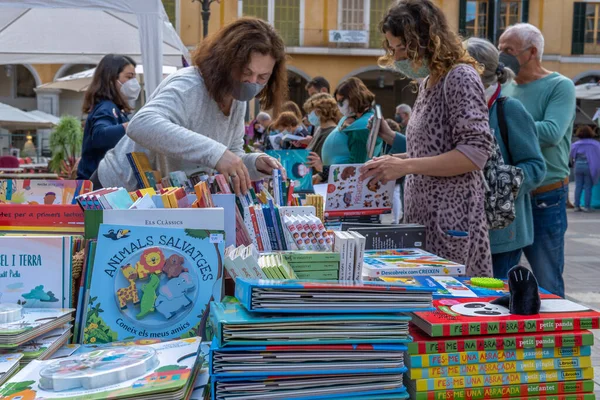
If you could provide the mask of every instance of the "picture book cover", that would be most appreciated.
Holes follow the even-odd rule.
[[[0,238],[0,302],[5,303],[16,303],[25,307],[46,308],[56,308],[69,307],[71,302],[71,277],[73,236],[7,236]]]
[[[486,297],[475,299],[465,298],[439,299],[432,301],[436,311],[413,312],[413,323],[432,337],[449,336],[494,335],[507,333],[561,331],[576,331],[590,329],[598,329],[600,325],[600,312],[592,310],[587,307],[551,294],[540,294],[541,302],[541,309],[539,314],[526,316],[512,315],[506,307],[490,303],[497,297]]]
[[[379,278],[383,281],[390,283],[400,283],[404,285],[413,285],[416,287],[423,287],[436,289],[433,295],[434,298],[442,298],[465,297],[473,298],[484,297],[499,297],[508,294],[509,290],[507,280],[493,280],[494,287],[487,287],[479,286],[473,282],[471,277],[433,276],[395,277],[386,277]],[[539,288],[540,293],[544,293],[549,294],[546,290]]]
[[[22,318],[13,322],[0,324],[0,348],[14,348],[46,332],[63,325],[71,320],[71,315],[75,309],[45,308],[23,308],[22,313]]]
[[[407,382],[412,400],[487,400],[499,398],[504,399],[533,399],[540,395],[553,396],[550,398],[563,400],[556,396],[589,393],[593,392],[595,383],[591,380],[583,380],[581,381],[552,382],[538,383],[529,383],[514,385],[504,385],[474,388],[456,389],[450,391],[446,390],[419,392],[415,392],[411,386],[411,382]],[[565,400],[576,400],[568,396]],[[588,400],[582,397],[581,400]]]
[[[92,191],[92,184],[90,181],[78,180],[57,180],[5,179],[0,181],[0,203],[44,205],[69,204],[76,204],[75,197]]]
[[[210,300],[221,300],[222,286],[222,263],[224,247],[224,231],[181,229],[141,226],[126,226],[101,224],[99,232],[84,325],[83,343],[104,343],[133,338],[142,338],[167,340],[200,335],[204,336]]]
[[[193,337],[186,339],[141,346],[99,348],[92,352],[78,354],[61,359],[44,361],[35,360],[0,387],[0,399],[54,400],[59,399],[82,399],[97,400],[110,398],[115,399],[127,399],[159,395],[161,399],[183,399],[195,377],[195,367],[201,338]]]
[[[532,349],[574,348],[584,346],[592,346],[594,342],[594,335],[589,331],[560,331],[537,333],[525,333],[496,335],[492,337],[481,336],[475,337],[441,337],[433,338],[411,324],[410,331],[413,341],[407,345],[409,354],[435,354],[474,351],[490,351]]]
[[[267,154],[277,159],[282,164],[286,171],[288,179],[294,182],[294,192],[299,193],[313,193],[312,170],[307,164],[308,160],[309,151],[304,149],[296,149],[294,150],[270,150],[266,151]]]
[[[57,350],[60,346],[64,345],[71,335],[71,325],[65,325],[65,326],[52,330],[33,339],[13,349],[8,350],[6,349],[0,350],[0,354],[5,354],[9,352],[18,352],[23,354],[23,361],[28,362],[34,359],[45,359],[45,357],[49,357],[52,350]]]
[[[419,255],[404,255],[372,256],[369,254],[365,254],[363,268],[363,276],[370,278],[384,278],[384,277],[442,275],[458,276],[466,274],[466,267],[462,265],[428,253]]]
[[[325,208],[325,217],[339,217],[355,215],[371,215],[382,214],[391,211],[395,181],[391,181],[384,185],[373,178],[366,180],[361,178],[359,171],[363,164],[339,164],[330,167]]]

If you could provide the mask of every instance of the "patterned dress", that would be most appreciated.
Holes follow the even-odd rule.
[[[492,276],[492,267],[489,236],[484,208],[484,186],[481,171],[476,171],[453,177],[436,177],[417,175],[407,175],[405,186],[405,217],[407,222],[423,224],[427,227],[426,249],[440,256],[465,265],[469,276]],[[488,119],[488,110],[480,77],[473,67],[460,65],[452,70],[433,87],[426,89],[426,80],[421,86],[407,129],[407,153],[410,158],[415,158],[436,156],[457,149],[480,167],[484,166],[491,152],[493,140],[490,131]],[[450,236],[447,231],[458,231],[467,232],[466,236]]]

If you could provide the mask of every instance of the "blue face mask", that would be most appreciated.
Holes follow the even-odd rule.
[[[395,70],[411,79],[415,80],[424,78],[428,76],[430,71],[425,62],[416,72],[413,68],[411,59],[404,59],[406,60],[394,61],[394,68]]]
[[[320,126],[320,119],[316,114],[314,110],[309,113],[307,118],[311,125],[316,127]]]

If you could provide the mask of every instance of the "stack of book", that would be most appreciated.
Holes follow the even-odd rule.
[[[260,255],[253,244],[249,246],[239,246],[237,247],[231,246],[225,249],[225,256],[224,265],[229,275],[234,279],[241,277],[248,279],[297,279],[298,277],[290,266],[282,256],[278,253],[266,254]]]
[[[403,344],[410,340],[407,329],[409,317],[398,313],[405,311],[430,308],[432,293],[424,289],[413,290],[394,285],[380,284],[273,281],[248,281],[241,278],[236,283],[236,297],[240,303],[212,303],[211,308],[211,322],[215,336],[210,353],[210,371],[214,399],[244,398],[253,399],[302,399],[325,398],[362,399],[408,398],[402,382],[402,374],[405,370],[402,352],[407,349]]]
[[[383,250],[365,250],[364,263],[362,272],[364,280],[379,280],[386,277],[404,277],[438,275],[459,276],[465,274],[466,270],[465,266],[445,259],[420,249],[413,249]]]
[[[339,252],[340,254],[340,265],[339,280],[354,281],[358,281],[362,280],[363,268],[363,262],[365,254],[365,249],[366,239],[360,234],[356,232],[350,232],[334,231],[334,251]]]
[[[289,251],[280,253],[293,270],[299,279],[320,280],[338,280],[340,277],[340,252],[321,252],[299,251]]]
[[[72,335],[72,325],[68,324],[41,335],[15,348],[5,349],[0,349],[0,354],[4,355],[4,356],[10,353],[21,353],[22,357],[19,361],[20,366],[23,367],[33,360],[46,360],[52,357],[61,347],[65,345]]]
[[[409,367],[406,384],[413,400],[446,399],[492,399],[496,398],[533,399],[544,398],[582,400],[594,399],[593,390],[593,370],[590,357],[594,336],[586,329],[598,329],[600,320],[600,313],[554,295],[541,293],[542,302],[540,314],[525,316],[511,314],[507,308],[489,302],[495,297],[440,299],[433,302],[435,312],[413,312],[413,322],[416,327],[410,330],[415,342],[408,344],[407,363]]]

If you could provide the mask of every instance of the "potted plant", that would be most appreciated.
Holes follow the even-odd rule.
[[[76,179],[77,169],[82,147],[83,133],[81,123],[78,118],[71,116],[65,116],[60,119],[58,124],[51,133],[50,138],[50,148],[52,153],[52,157],[48,168],[60,176],[66,179]]]

